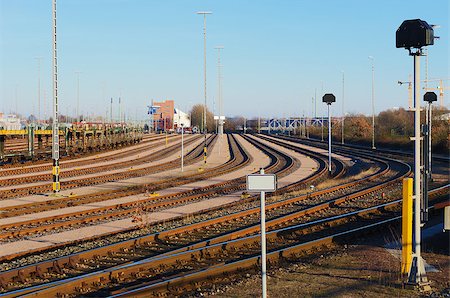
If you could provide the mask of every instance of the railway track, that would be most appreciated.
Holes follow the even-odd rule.
[[[292,166],[293,164],[292,159],[286,156],[284,156],[284,158],[282,162],[280,162],[280,159],[275,157],[276,156],[272,156],[272,160],[271,165],[270,165],[268,170],[271,171],[273,170],[279,172],[277,173],[282,174],[282,171],[280,170],[276,170],[277,168],[279,169],[284,168],[285,171],[289,170]],[[240,189],[244,181],[241,177],[240,179],[234,179],[236,180],[235,183],[238,182],[239,182],[239,187]],[[222,191],[223,193],[223,188],[221,185]],[[268,152],[269,154],[271,153],[269,152]]]
[[[109,152],[97,153],[94,155],[90,154],[83,155],[83,157],[70,157],[68,156],[61,159],[60,168],[64,169],[76,167],[81,167],[91,165],[102,162],[108,162],[133,155],[140,154],[161,144],[161,141],[166,138],[163,136],[150,137],[152,138],[147,137],[142,140],[139,145],[122,148],[122,151],[115,150]],[[27,174],[47,171],[51,172],[52,164],[44,161],[35,161],[22,167],[2,166],[0,173],[0,177],[4,177],[18,175],[23,175]],[[179,137],[168,137],[168,143],[173,142]]]
[[[34,146],[34,156],[31,158],[28,148],[28,142],[26,138],[20,139],[9,139],[5,146],[5,153],[0,163],[3,168],[11,167],[15,167],[17,163],[24,164],[30,164],[28,163],[36,164],[48,162],[48,158],[51,153],[51,146],[49,146],[49,140],[50,136],[47,136],[45,143],[39,145],[37,138],[35,138],[33,148]],[[65,153],[66,157],[71,157],[79,154],[83,151],[83,155],[88,156],[94,154],[101,150],[106,151],[119,147],[125,147],[141,141],[142,137],[143,136],[135,132],[134,136],[122,137],[113,136],[112,141],[108,144],[103,140],[95,144],[90,143],[89,140],[85,148],[78,147],[77,151],[67,151],[72,149],[70,144],[66,149],[66,142],[64,138],[60,138],[60,143],[61,153]],[[75,144],[81,143],[81,141],[74,141]]]
[[[92,292],[93,288],[88,289],[88,282],[79,287],[75,293],[88,292],[92,295],[114,297],[175,296],[198,293],[199,288],[203,292],[213,290],[221,285],[243,278],[246,273],[258,273],[260,265],[260,257],[259,234],[241,239],[200,248],[176,256],[177,260],[175,264],[169,262],[174,260],[173,256],[166,256],[138,262],[139,271],[134,273],[134,278],[127,280],[128,272],[134,270],[131,265],[108,271],[114,283],[107,289],[102,289]],[[268,247],[267,259],[269,266],[293,262],[307,255],[316,254],[325,249],[329,249],[337,242],[350,241],[358,236],[379,230],[385,226],[401,219],[395,212],[385,211],[382,217],[378,210],[392,207],[388,204],[382,204],[368,209],[326,219],[311,222],[269,232],[266,234]],[[157,265],[165,264],[167,274],[161,274],[159,268],[152,267],[147,261]],[[220,259],[214,266],[206,266],[213,258]],[[55,293],[52,289],[47,289],[35,293]],[[139,284],[127,281],[139,279]],[[34,293],[32,293],[23,297],[33,297]],[[185,259],[185,255],[189,255],[190,260]],[[245,248],[245,254],[240,252]],[[103,280],[96,284],[101,285]],[[118,271],[122,275],[116,275]]]
[[[56,231],[66,227],[74,228],[75,227],[93,223],[128,217],[134,214],[137,208],[142,212],[152,212],[187,203],[231,192],[237,189],[236,184],[242,184],[241,181],[231,181],[214,184],[209,186],[173,194],[163,196],[149,197],[132,201],[127,203],[113,204],[108,206],[95,208],[84,211],[79,211],[53,216],[18,222],[0,226],[1,233],[0,239],[16,239],[43,232],[47,233]],[[230,140],[230,151],[231,153],[229,161],[225,163],[200,174],[195,174],[188,177],[183,177],[169,181],[162,181],[155,183],[158,188],[154,188],[153,190],[161,189],[209,178],[215,176],[225,174],[240,168],[249,163],[251,159],[246,152],[239,148],[233,136]],[[33,210],[33,205],[29,205],[13,212],[13,214],[23,214],[25,209],[30,212],[38,213],[42,211],[41,204],[35,204],[34,206],[39,210]],[[71,201],[66,201],[62,207],[71,206],[76,204]],[[80,201],[76,205],[87,204],[87,201]],[[117,198],[117,194],[112,193],[112,198]],[[130,195],[130,192],[121,195],[125,196]],[[132,192],[134,196],[138,192]],[[103,196],[103,200],[108,199]]]
[[[233,180],[179,193],[153,198],[147,198],[130,202],[90,210],[81,212],[79,211],[66,214],[12,223],[0,226],[2,233],[1,239],[15,239],[41,232],[51,232],[66,226],[73,228],[75,226],[113,218],[116,219],[128,216],[133,213],[137,205],[143,211],[148,212],[162,209],[206,198],[209,198],[243,189],[244,180],[240,178]],[[250,161],[247,153],[238,148],[233,136],[230,147],[232,152],[230,161],[209,171],[208,173],[198,174],[187,178],[190,181],[196,181],[217,175],[229,172],[245,165]],[[273,154],[270,169],[280,167],[278,159]],[[293,165],[289,157],[284,156],[284,159],[289,161],[288,165],[282,164],[281,167],[289,168]],[[15,210],[15,213],[23,214],[23,208],[19,210]],[[26,206],[26,211],[31,211],[33,206]],[[186,183],[185,178],[182,178],[179,183]],[[242,151],[239,155],[235,155],[238,150]]]
[[[61,183],[63,189],[70,189],[78,187],[93,185],[108,182],[138,177],[175,167],[179,164],[178,160],[173,160],[165,163],[151,166],[134,169],[128,169],[124,171],[109,174],[105,173],[99,173],[99,175],[87,178],[74,179],[67,181]],[[46,183],[30,186],[12,188],[0,190],[0,199],[5,199],[34,194],[44,193],[51,191],[51,183]],[[161,156],[157,153],[153,155],[155,161],[174,152],[178,152],[179,146],[176,145],[172,145],[160,151]],[[190,162],[190,158],[195,154],[190,152],[186,157],[187,158],[186,162]],[[200,137],[188,141],[185,143],[190,143],[199,139]],[[195,153],[199,152],[200,144],[196,149]],[[126,162],[124,162],[123,166],[127,166]],[[210,142],[213,138],[211,135]]]
[[[138,244],[132,249],[125,248],[119,253],[112,253],[105,257],[95,255],[90,258],[86,258],[82,265],[76,265],[72,270],[85,270],[89,268],[98,268],[98,264],[110,264],[112,258],[123,258],[131,254],[139,255],[143,250],[152,249],[157,256],[149,258],[89,274],[85,277],[81,277],[65,280],[64,284],[57,282],[48,284],[38,290],[31,288],[24,291],[10,293],[11,298],[19,293],[24,294],[30,291],[30,296],[43,295],[66,295],[70,297],[74,295],[89,295],[98,297],[114,295],[158,295],[162,294],[177,295],[199,286],[199,282],[206,281],[213,277],[233,272],[258,266],[259,243],[258,226],[254,226],[228,235],[224,235],[188,246],[184,246],[183,240],[192,237],[196,233],[182,232],[186,235],[182,238],[161,234],[156,235],[158,242],[158,246],[147,240],[139,239]],[[334,238],[349,232],[348,230],[356,231],[375,225],[381,220],[385,221],[385,215],[396,215],[391,211],[385,212],[390,208],[399,204],[401,200],[395,200],[391,202],[376,205],[355,211],[346,209],[339,215],[329,216],[307,223],[292,225],[288,228],[274,229],[280,226],[271,219],[268,223],[268,227],[273,230],[267,234],[268,239],[269,261],[276,261],[287,258],[292,254],[313,249],[325,244],[330,245]],[[160,254],[163,245],[169,246],[170,242],[185,247],[165,254]],[[67,273],[68,267],[55,262],[52,267],[59,266],[63,275]],[[359,220],[355,230],[355,218]],[[45,277],[46,270],[42,270],[41,274]],[[443,192],[442,188],[433,192]],[[77,264],[74,259],[71,266]],[[383,217],[379,211],[383,211]]]
[[[380,171],[381,174],[378,175],[384,174],[382,173],[386,170]],[[181,229],[186,230],[186,228],[184,227]],[[228,222],[230,220],[228,217]],[[270,207],[268,206],[268,208],[272,208]],[[279,208],[282,209],[284,208]],[[258,210],[253,210],[256,211]],[[303,199],[305,199],[304,197]],[[275,207],[274,209],[276,209]],[[254,213],[256,213],[255,211]]]
[[[95,174],[127,168],[127,169],[131,169],[136,166],[156,161],[168,156],[178,149],[179,145],[176,144],[152,153],[142,155],[133,159],[127,159],[123,161],[113,162],[110,158],[108,163],[101,165],[96,165],[96,163],[104,162],[108,161],[107,159],[93,162],[92,160],[82,161],[78,163],[75,169],[72,162],[72,168],[64,170],[60,174],[61,179],[67,179],[72,177],[83,176],[91,174]],[[41,170],[33,175],[21,176],[17,176],[10,178],[5,178],[0,180],[0,184],[4,187],[16,185],[23,185],[45,181],[50,181],[52,176],[51,171],[45,173]],[[157,143],[141,149],[138,151],[142,152],[162,145],[162,143]],[[201,138],[199,137],[185,140],[185,144],[188,145]],[[28,169],[20,169],[13,172],[22,172]],[[128,154],[128,156],[136,154],[134,150]],[[78,168],[83,166],[90,165],[90,167]],[[71,180],[69,181],[72,183],[75,181]],[[121,157],[117,156],[117,160]]]

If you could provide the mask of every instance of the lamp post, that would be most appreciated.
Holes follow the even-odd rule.
[[[204,47],[204,101],[203,122],[204,143],[204,163],[206,164],[207,153],[206,138],[207,129],[206,126],[207,108],[207,104],[206,73],[206,17],[208,14],[212,14],[212,12],[206,11],[198,11],[197,14],[202,15],[203,15],[204,21],[203,27]]]
[[[375,144],[375,117],[374,98],[374,61],[374,57],[372,56],[367,57],[372,61],[372,149],[376,149]]]
[[[328,156],[329,162],[328,169],[330,176],[331,174],[332,167],[331,164],[331,122],[330,107],[332,103],[336,101],[336,99],[334,95],[330,93],[328,93],[323,96],[322,101],[327,104],[328,110]]]
[[[420,144],[421,140],[420,131],[420,75],[420,57],[422,54],[422,46],[434,45],[434,32],[432,27],[426,22],[418,19],[404,21],[396,31],[396,48],[404,48],[408,50],[410,56],[414,57],[414,128],[415,132],[414,141],[414,204],[414,250],[413,259],[408,277],[408,282],[415,285],[420,286],[429,287],[425,269],[424,262],[421,256],[421,169],[420,165],[421,161],[421,155]]]

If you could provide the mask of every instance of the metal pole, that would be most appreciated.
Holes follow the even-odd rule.
[[[52,137],[52,152],[53,166],[52,171],[53,181],[52,188],[54,193],[58,192],[60,191],[59,172],[59,138],[58,115],[58,101],[57,68],[57,50],[56,15],[56,0],[52,0],[53,26],[53,114]]]
[[[429,103],[429,107],[428,112],[429,110],[428,125],[428,135],[429,133],[428,142],[428,179],[431,180],[432,180],[432,136],[432,105],[430,101]]]
[[[372,149],[376,149],[375,144],[375,117],[374,98],[375,94],[374,96],[374,57],[370,56],[369,55],[369,59],[371,59],[372,63]]]
[[[317,108],[316,93],[317,93],[315,88],[314,103],[314,118],[317,118]]]
[[[421,211],[420,207],[421,199],[421,171],[420,162],[421,158],[420,143],[421,141],[420,118],[420,54],[421,54],[419,49],[417,53],[412,54],[414,58],[414,125],[415,129],[414,144],[415,151],[414,158],[414,230],[414,256],[411,269],[409,275],[409,281],[415,284],[421,284],[422,282],[426,282],[426,274],[421,256],[421,224],[420,217]]]
[[[265,215],[265,192],[261,190],[261,196],[260,194],[261,202],[261,211],[260,209],[261,215],[261,263],[262,285],[262,297],[265,298],[267,297],[267,286],[266,265],[266,233],[265,220],[266,222]],[[262,167],[260,170],[260,174],[262,175],[264,174],[264,170]]]
[[[221,67],[222,67],[221,63],[220,50],[224,48],[223,46],[216,46],[218,47],[214,47],[218,50],[218,105],[219,111],[218,128],[218,132],[219,136],[223,135],[223,122],[222,118],[223,114],[222,92],[221,79],[222,79],[221,72]],[[219,138],[219,142],[220,140],[222,138]]]
[[[181,124],[181,172],[185,171],[184,170],[184,126],[185,125]]]
[[[41,102],[40,98],[41,92],[41,84],[40,79],[41,81],[40,74],[40,62],[42,58],[43,57],[37,57],[38,65],[38,117],[37,122],[40,123],[41,117]]]
[[[341,143],[344,144],[344,132],[345,114],[344,106],[345,92],[345,83],[344,85],[345,79],[345,74],[343,70],[342,73],[342,138]]]
[[[329,174],[331,174],[332,167],[331,164],[331,121],[330,108],[331,104],[327,104],[328,108],[328,136],[328,148],[329,150],[328,155],[329,167],[328,165]]]
[[[207,14],[211,14],[211,12],[197,12],[197,14],[203,14],[204,20],[203,28],[204,46],[204,101],[203,122],[204,143],[204,162],[206,165],[207,161],[207,148],[206,143],[207,135],[206,137],[207,131],[206,124],[206,120],[207,114],[206,116],[207,110],[207,92],[206,61],[206,16]]]
[[[77,121],[81,121],[81,119],[79,111],[79,76],[80,72],[75,72],[77,75],[77,106],[76,115],[77,113],[76,117]]]
[[[110,122],[112,125],[113,119],[113,98],[111,98],[110,105]]]

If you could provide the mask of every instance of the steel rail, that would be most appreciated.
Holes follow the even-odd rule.
[[[170,207],[197,200],[212,197],[220,193],[227,193],[237,189],[232,184],[238,181],[231,181],[219,183],[197,189],[169,195],[152,197],[141,199],[126,203],[122,203],[109,206],[96,208],[85,211],[81,211],[60,215],[8,224],[4,225],[0,225],[0,239],[4,239],[21,237],[39,232],[55,230],[62,227],[68,226],[72,227],[77,225],[110,219],[117,219],[132,215],[136,207],[141,207],[143,211],[148,212]],[[233,152],[239,149],[233,148],[230,160],[212,169],[208,169],[206,173],[192,175],[178,179],[176,184],[183,184],[187,182],[192,182],[214,176],[221,175],[234,171],[248,164],[251,160],[246,152],[242,152],[238,159]],[[164,181],[154,183],[160,187],[164,186]],[[75,219],[78,217],[84,217],[80,219]],[[173,180],[170,185],[173,186]]]
[[[147,175],[156,172],[163,167],[170,167],[168,166],[176,167],[176,161],[170,161],[163,164],[151,166],[139,169],[133,169],[112,174],[104,174],[86,179],[77,179],[63,183],[64,189],[69,189],[79,187],[120,180]],[[50,191],[52,185],[48,184],[42,184],[37,186],[17,188],[5,190],[0,190],[0,199],[10,198],[43,192]],[[165,154],[169,154],[168,150],[175,152],[179,149],[174,145],[165,149]],[[185,156],[188,158],[192,155],[192,151]],[[213,136],[211,136],[208,142],[212,142]],[[198,146],[193,150],[198,150]],[[189,140],[193,142],[196,140]]]
[[[270,208],[270,207],[269,206],[269,208]],[[162,236],[162,235],[161,234],[161,236]]]
[[[105,286],[110,287],[115,284],[130,283],[130,279],[141,279],[146,277],[149,271],[152,277],[149,285],[145,285],[131,286],[131,291],[125,287],[125,292],[116,295],[136,295],[140,292],[145,291],[144,295],[149,295],[150,290],[152,295],[165,294],[176,294],[175,287],[196,281],[206,280],[214,276],[250,268],[258,265],[259,259],[257,247],[259,234],[246,237],[213,244],[183,252],[146,259],[93,273],[80,277],[76,277],[48,284],[41,288],[37,287],[9,293],[5,293],[6,297],[15,297],[19,293],[25,297],[35,297],[41,295],[51,295],[86,294],[90,291],[96,291]],[[304,228],[306,224],[272,231],[267,234],[268,242],[272,244],[272,251],[268,253],[268,261],[272,263],[282,258],[288,257],[293,254],[331,243],[337,237],[379,225],[380,222],[337,233],[308,242],[297,244],[286,238],[286,231],[292,233]],[[368,209],[349,213],[346,217],[364,214],[387,207],[385,203]],[[233,260],[221,259],[225,251],[232,254],[245,248],[250,251],[246,254],[237,253]],[[164,281],[160,281],[162,273],[170,264],[180,268],[173,271],[172,275],[166,276]],[[200,265],[191,269],[180,269],[193,262]],[[334,217],[324,221],[326,222],[339,221],[343,217]],[[324,223],[323,219],[307,225]],[[215,263],[210,265],[208,259],[216,259]],[[110,296],[113,292],[99,291]],[[183,273],[181,278],[178,273]],[[387,222],[383,219],[382,223]]]
[[[110,151],[108,155],[98,157],[98,152],[94,155],[72,158],[64,158],[61,164],[61,169],[65,169],[73,167],[80,167],[102,162],[108,162],[112,160],[126,157],[132,155],[139,154],[153,148],[159,146],[164,137],[160,137],[156,138],[147,138],[142,141],[139,146],[129,146],[122,148],[123,152],[118,152],[114,153]],[[34,163],[30,165],[19,167],[12,167],[6,168],[2,167],[2,171],[0,171],[0,177],[4,177],[16,175],[20,175],[33,173],[47,171],[51,171],[51,163],[46,162],[38,164]],[[172,142],[178,138],[171,137],[168,142]]]

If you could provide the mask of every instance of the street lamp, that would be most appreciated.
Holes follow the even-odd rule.
[[[330,107],[332,103],[336,101],[336,99],[334,95],[330,93],[328,93],[323,96],[323,102],[327,104],[328,110],[328,150],[329,164],[328,168],[330,176],[331,174],[331,169],[332,171],[331,162],[331,122]]]
[[[421,144],[420,129],[420,73],[420,57],[422,54],[422,47],[434,44],[434,32],[432,27],[426,22],[418,19],[404,21],[396,31],[396,48],[404,48],[408,50],[410,56],[414,57],[414,128],[415,132],[414,141],[414,195],[414,250],[413,259],[409,273],[408,282],[420,286],[424,286],[428,284],[424,263],[421,254],[421,222],[420,218],[421,214],[421,169],[420,165],[421,161],[420,142]]]
[[[207,130],[206,126],[207,108],[207,104],[206,73],[206,17],[208,14],[212,14],[212,12],[206,11],[198,11],[197,14],[202,15],[203,15],[204,21],[203,27],[204,45],[204,100],[203,123],[204,143],[204,163],[206,164],[207,153],[206,140],[206,136]]]
[[[372,149],[376,149],[375,144],[375,117],[374,98],[374,57],[372,56],[367,57],[372,61]]]

